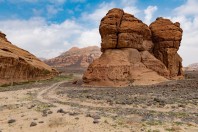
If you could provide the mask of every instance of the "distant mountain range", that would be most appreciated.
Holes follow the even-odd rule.
[[[45,60],[43,60],[45,63],[55,68],[61,72],[84,72],[84,70],[88,67],[90,63],[92,63],[94,59],[98,58],[101,54],[100,48],[96,46],[90,46],[83,48],[73,47],[69,50],[63,53],[59,56],[51,59]]]
[[[198,71],[198,63],[194,63],[192,64],[191,64],[187,67],[184,69],[187,71]]]

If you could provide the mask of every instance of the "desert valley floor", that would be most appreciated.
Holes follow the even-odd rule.
[[[78,81],[76,85],[72,83],[77,78],[76,76],[58,77],[51,80],[18,85],[12,86],[0,87],[0,132],[50,132],[105,132],[136,132],[140,131],[147,132],[161,132],[165,131],[190,132],[198,132],[198,72],[187,72],[185,80],[174,81],[150,86],[135,86],[123,88],[102,88],[82,87]]]

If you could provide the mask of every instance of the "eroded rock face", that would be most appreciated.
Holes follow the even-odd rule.
[[[167,79],[159,75],[154,71],[146,67],[141,61],[141,54],[137,49],[129,48],[124,48],[120,49],[106,49],[99,59],[97,59],[89,66],[87,70],[84,74],[83,80],[86,85],[101,86],[119,86],[117,87],[124,86],[134,85],[145,84],[143,85],[152,84],[167,80]]]
[[[105,17],[101,21],[100,27],[99,29],[101,36],[102,41],[101,46],[102,53],[101,57],[97,59],[89,66],[87,70],[84,74],[83,79],[85,85],[104,86],[119,86],[140,85],[144,85],[157,83],[165,81],[172,79],[177,79],[183,76],[182,67],[182,61],[181,57],[177,54],[180,44],[182,36],[182,30],[180,27],[179,23],[173,23],[167,19],[159,18],[149,26],[149,27],[140,20],[134,17],[133,15],[125,13],[122,9],[115,8],[109,11]]]
[[[173,78],[184,75],[183,74],[182,67],[182,59],[177,52],[179,48],[181,40],[182,40],[182,28],[181,30],[179,22],[173,23],[168,19],[161,18],[157,18],[155,22],[151,23],[150,28],[152,32],[152,36],[154,44],[154,52],[153,52],[156,58],[162,61],[170,72],[170,77]]]
[[[6,39],[6,35],[0,32],[0,86],[4,84],[8,84],[22,82],[31,81],[48,79],[51,78],[57,74],[57,71],[53,69],[49,66],[42,62],[33,55],[28,52],[24,50],[19,48],[16,46],[12,44]]]

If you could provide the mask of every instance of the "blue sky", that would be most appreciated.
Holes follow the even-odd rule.
[[[100,46],[100,36],[98,31],[98,27],[101,19],[107,12],[110,9],[115,7],[122,8],[126,12],[133,14],[138,18],[149,25],[153,21],[160,16],[170,18],[174,22],[179,21],[184,31],[183,39],[181,45],[179,52],[183,59],[183,63],[185,66],[191,63],[198,62],[198,47],[197,43],[198,39],[198,0],[105,0],[35,0],[0,0],[0,31],[1,31],[7,34],[7,38],[13,43],[20,47],[29,51],[39,57],[50,58],[54,57],[74,46],[83,47],[92,45],[96,45]]]

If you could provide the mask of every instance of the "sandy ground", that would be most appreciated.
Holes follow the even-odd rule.
[[[107,131],[105,132],[114,131],[130,131],[126,128],[117,128],[112,124],[106,122],[113,122],[111,118],[101,117],[99,123],[93,123],[94,118],[90,117],[86,113],[82,112],[85,110],[79,110],[79,108],[72,107],[69,105],[64,105],[57,103],[51,103],[52,98],[47,98],[48,96],[53,97],[57,97],[53,93],[54,91],[60,83],[56,83],[49,87],[34,88],[26,90],[9,91],[0,93],[0,131],[5,132],[63,132],[90,132],[94,131],[96,132]],[[11,119],[17,120],[13,123],[7,123]],[[30,127],[30,124],[34,122],[38,125]],[[59,114],[57,111],[61,109],[65,110]],[[47,115],[43,115],[44,111],[47,111]],[[49,113],[50,110],[50,115]]]
[[[34,86],[29,89],[16,90],[14,85],[13,90],[0,92],[0,131],[3,132],[134,132],[162,132],[166,131],[187,132],[198,132],[198,79],[190,77],[189,81],[179,81],[147,87],[112,88],[92,88],[73,85],[67,81],[55,82],[48,85]]]

